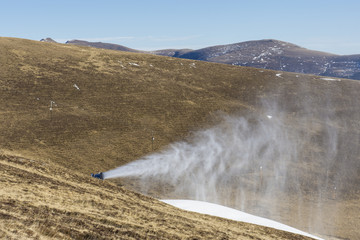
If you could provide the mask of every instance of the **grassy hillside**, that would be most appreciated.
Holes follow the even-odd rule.
[[[57,162],[85,173],[96,170],[103,170],[126,163],[152,151],[151,138],[152,133],[156,140],[154,144],[155,150],[187,135],[189,131],[203,126],[212,114],[222,110],[226,112],[251,108],[255,97],[255,88],[261,89],[266,87],[266,82],[256,69],[241,69],[235,67],[146,55],[112,51],[58,44],[42,43],[2,37],[0,52],[2,128],[1,147],[23,152],[33,153],[44,158],[52,158]],[[56,102],[50,117],[50,101]],[[80,89],[74,88],[75,83]]]
[[[310,239],[305,237],[268,228],[182,211],[151,198],[130,191],[105,181],[101,181],[84,176],[65,168],[57,166],[50,162],[35,160],[2,153],[0,157],[1,176],[0,205],[0,239],[7,239],[200,239],[255,239]]]
[[[359,156],[352,146],[359,143],[359,105],[356,96],[360,89],[358,82],[347,80],[325,80],[318,76],[302,75],[158,56],[9,38],[0,38],[0,136],[2,192],[0,202],[3,219],[10,219],[1,223],[5,227],[0,234],[14,238],[18,236],[29,237],[88,238],[113,237],[116,232],[138,239],[145,236],[159,238],[222,238],[252,238],[269,239],[297,239],[276,231],[256,227],[183,212],[166,206],[151,198],[142,196],[108,182],[100,182],[87,178],[91,172],[104,171],[135,160],[144,155],[160,150],[170,143],[188,137],[192,131],[205,128],[218,122],[223,113],[244,115],[248,113],[265,113],[267,109],[263,102],[277,103],[279,109],[286,117],[285,128],[298,129],[309,134],[315,143],[309,143],[304,154],[306,161],[297,163],[296,169],[312,169],[304,173],[304,196],[311,198],[311,194],[318,185],[314,176],[328,174],[331,178],[341,174],[343,197],[340,204],[350,221],[345,221],[343,216],[329,224],[329,228],[336,227],[333,236],[352,237],[358,234],[356,225],[353,221],[360,211],[355,203],[359,198],[359,157],[349,159],[345,152],[354,151],[354,156]],[[328,150],[320,148],[326,136],[326,126],[336,128],[342,146],[338,153],[337,160],[326,174],[319,167],[324,159],[319,156]],[[300,213],[288,212],[286,222],[307,228],[296,220]],[[322,127],[323,113],[330,107],[335,114],[329,117],[333,121]],[[334,170],[344,162],[346,166],[340,174]],[[304,100],[310,104],[310,109],[304,109]],[[305,124],[307,118],[312,119],[312,125]],[[329,231],[326,227],[320,232],[325,235]],[[50,101],[56,102],[50,111]],[[284,205],[292,210],[293,205]],[[156,139],[152,145],[152,136]]]

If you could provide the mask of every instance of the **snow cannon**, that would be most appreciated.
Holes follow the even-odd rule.
[[[95,174],[91,173],[91,177],[96,178],[103,180],[104,180],[104,177],[102,172]]]

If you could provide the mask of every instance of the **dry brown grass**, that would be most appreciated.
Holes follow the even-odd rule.
[[[249,238],[268,239],[303,239],[282,232],[185,212],[169,207],[151,198],[134,193],[110,183],[88,179],[90,172],[103,171],[126,163],[152,152],[151,135],[155,136],[154,151],[158,150],[172,142],[186,137],[193,131],[216,123],[219,112],[240,114],[246,112],[263,111],[260,100],[276,98],[280,105],[284,105],[291,122],[302,109],[296,104],[303,96],[296,95],[299,88],[305,89],[305,96],[316,99],[320,110],[329,88],[334,93],[337,111],[345,113],[348,119],[353,119],[354,130],[351,134],[356,137],[359,133],[359,119],[356,109],[349,109],[347,95],[360,91],[358,82],[347,80],[341,82],[320,80],[317,76],[283,73],[281,78],[275,76],[276,72],[256,69],[155,56],[9,38],[0,38],[0,148],[3,153],[1,160],[1,222],[0,237],[15,238],[80,238],[84,239],[109,238],[143,238],[172,239],[181,238],[230,239]],[[352,238],[360,233],[340,220],[337,236]],[[343,208],[353,220],[360,209],[353,207],[360,193],[356,192],[350,196],[349,207],[344,202]],[[50,100],[57,102],[50,116]],[[78,85],[80,90],[75,89],[74,84]],[[301,125],[297,119],[296,126]]]
[[[230,112],[252,108],[257,94],[261,94],[267,85],[265,76],[273,73],[259,74],[258,70],[198,62],[183,60],[148,55],[119,52],[57,44],[42,43],[8,38],[1,38],[1,100],[3,104],[1,123],[4,131],[0,137],[3,148],[33,153],[44,158],[56,158],[57,162],[79,170],[84,173],[98,169],[103,170],[123,164],[151,152],[151,132],[156,136],[155,148],[159,149],[171,142],[183,138],[191,131],[202,127],[211,120],[211,115],[219,111]],[[50,99],[57,103],[50,120],[49,110]],[[73,84],[80,86],[80,92],[74,88]]]
[[[4,239],[138,239],[254,239],[308,239],[297,235],[263,227],[182,211],[151,198],[130,191],[111,183],[83,176],[63,167],[56,166],[55,163],[24,158],[15,154],[9,155],[2,153],[0,157],[1,174],[0,205],[0,237]]]

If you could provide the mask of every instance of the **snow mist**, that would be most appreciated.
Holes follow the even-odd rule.
[[[305,97],[301,96],[290,101],[281,101],[277,98],[261,99],[262,104],[253,110],[230,116],[224,116],[219,124],[209,129],[198,131],[188,140],[174,143],[161,151],[104,173],[105,179],[114,178],[127,178],[136,179],[138,190],[143,193],[168,198],[183,198],[211,202],[236,208],[249,213],[283,222],[307,231],[316,232],[324,226],[323,220],[324,206],[330,202],[358,190],[352,187],[357,186],[359,166],[359,135],[354,131],[359,129],[359,113],[359,102],[351,100],[333,102],[330,98]],[[329,88],[327,92],[332,96],[337,89]],[[335,213],[336,207],[330,207]]]
[[[258,188],[263,184],[265,189],[284,186],[288,174],[287,167],[292,159],[297,160],[297,149],[301,147],[301,143],[297,139],[290,131],[284,131],[285,127],[281,121],[281,117],[264,114],[260,116],[244,117],[225,116],[220,124],[210,129],[197,132],[191,140],[172,144],[166,149],[158,153],[153,154],[118,168],[104,173],[105,178],[128,177],[142,177],[142,192],[147,191],[153,186],[149,178],[163,181],[175,187],[175,194],[198,200],[216,202],[221,202],[224,197],[220,194],[235,183],[240,184],[238,190],[249,188]],[[273,174],[270,179],[263,179],[270,170]]]

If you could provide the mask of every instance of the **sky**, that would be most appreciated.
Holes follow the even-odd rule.
[[[227,44],[260,39],[275,39],[293,43],[306,48],[338,54],[360,54],[360,33],[359,29],[360,19],[360,1],[356,0],[135,0],[85,0],[0,0],[0,36],[23,38],[35,40],[50,37],[59,42],[75,39],[113,43],[140,50],[153,50],[173,48],[179,49],[183,48],[198,49],[210,46]]]

